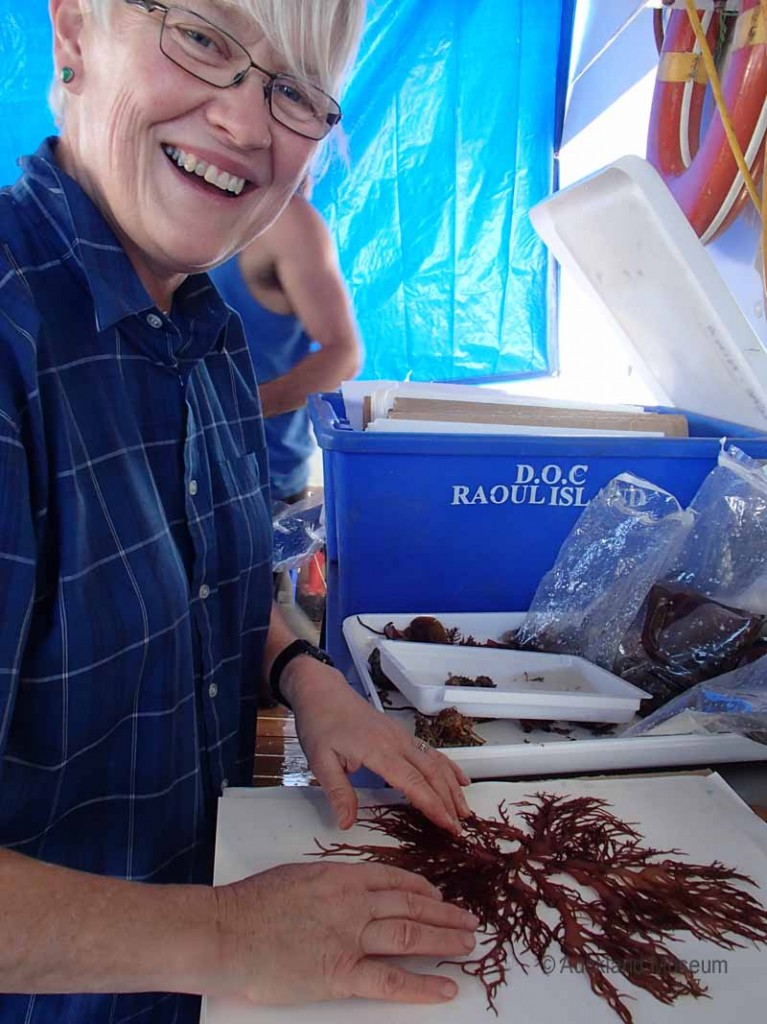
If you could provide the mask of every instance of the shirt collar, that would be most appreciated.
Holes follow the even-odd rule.
[[[24,183],[31,192],[64,248],[71,256],[76,270],[81,273],[93,298],[97,327],[102,331],[114,326],[123,319],[156,308],[113,231],[98,208],[80,185],[55,163],[54,154],[58,139],[54,136],[45,139],[34,155],[20,159]],[[225,334],[222,330],[231,313],[206,274],[189,275],[174,295],[174,318],[177,313],[186,319],[206,323],[212,327],[221,348]]]

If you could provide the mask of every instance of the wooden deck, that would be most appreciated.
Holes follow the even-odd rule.
[[[316,784],[297,740],[294,719],[291,713],[281,705],[270,708],[260,708],[258,714],[255,763],[253,782],[255,786],[299,786]],[[320,639],[320,625],[324,609],[324,561],[315,557],[313,564],[299,570],[295,597],[288,589],[276,595],[276,599],[287,621],[296,635],[317,645]]]
[[[271,709],[261,709],[258,716],[256,752],[253,782],[255,786],[301,786],[317,784],[308,769],[307,763],[297,739],[294,718],[285,708],[279,706]]]

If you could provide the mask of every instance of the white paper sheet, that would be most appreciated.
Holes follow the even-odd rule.
[[[644,407],[627,405],[589,403],[570,399],[558,398],[554,399],[535,395],[515,395],[501,389],[484,386],[443,383],[355,380],[342,383],[341,388],[348,420],[354,429],[361,430],[363,401],[365,396],[370,396],[372,418],[385,417],[398,396],[418,398],[457,400],[515,405],[534,405],[553,408],[597,410],[619,412],[627,411],[632,412],[642,411]]]
[[[368,426],[368,432],[379,433],[413,433],[491,435],[592,437],[620,437],[661,438],[665,436],[662,432],[642,431],[627,431],[595,428],[513,424],[442,421],[435,420],[395,419],[378,418],[371,421]]]
[[[761,899],[767,901],[767,828],[716,775],[649,778],[475,784],[466,791],[471,806],[482,815],[491,815],[501,800],[516,801],[541,789],[565,795],[590,795],[608,798],[618,816],[637,824],[649,844],[661,848],[677,847],[695,862],[707,863],[717,859],[750,875],[762,886]],[[230,1000],[210,999],[202,1014],[206,1024],[469,1024],[501,1022],[527,1024],[617,1024],[619,1019],[605,1002],[592,993],[586,976],[560,969],[558,957],[550,976],[533,966],[527,975],[512,966],[507,987],[498,996],[498,1018],[487,1011],[484,989],[478,981],[464,977],[457,968],[439,968],[460,983],[460,995],[450,1004],[431,1007],[388,1004],[357,1000],[299,1007],[256,1007]],[[335,828],[326,798],[319,789],[230,790],[219,803],[215,882],[222,885],[278,864],[312,859],[304,856],[314,848],[314,840],[380,843],[388,840],[358,827],[343,835]],[[667,1008],[620,977],[619,990],[637,996],[630,1008],[636,1024],[708,1024],[761,1022],[764,1018],[765,951],[752,947],[729,951],[684,937],[675,948],[680,957],[700,962],[698,972],[712,998],[696,1000],[688,997]],[[382,791],[361,791],[360,804],[382,802]],[[417,970],[434,969],[435,964],[423,959],[408,965]]]

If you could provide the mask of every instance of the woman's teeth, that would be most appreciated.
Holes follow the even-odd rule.
[[[168,146],[163,146],[164,151],[180,168],[188,173],[202,177],[207,182],[223,191],[239,195],[245,186],[245,179],[231,175],[227,172],[218,168],[213,164],[209,164],[194,155],[176,147]]]

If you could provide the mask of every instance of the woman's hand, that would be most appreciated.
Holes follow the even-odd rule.
[[[474,948],[477,919],[467,912],[442,901],[441,894],[422,877],[390,866],[366,864],[344,865],[327,862],[321,865],[284,865],[216,890],[218,944],[214,976],[202,980],[202,989],[209,994],[244,997],[256,1003],[295,1004],[353,996],[411,1003],[439,1003],[455,997],[457,984],[443,976],[414,973],[384,959],[388,956],[423,955],[439,959],[464,957]]]
[[[384,714],[374,709],[350,687],[338,671],[307,657],[298,657],[286,667],[282,685],[295,711],[298,737],[312,771],[328,795],[340,828],[349,828],[357,817],[357,799],[346,775],[364,766],[382,776],[390,786],[400,791],[434,823],[451,831],[460,831],[460,818],[471,813],[460,788],[470,781],[456,764],[438,751],[423,744]]]

